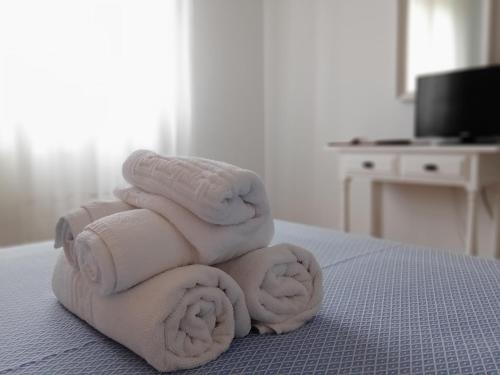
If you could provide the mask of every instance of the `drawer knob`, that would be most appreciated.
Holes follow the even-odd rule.
[[[433,172],[438,171],[438,166],[435,164],[425,164],[423,167],[424,170],[429,172]]]
[[[362,163],[362,167],[365,169],[373,169],[375,165],[375,163],[371,161],[365,161]]]

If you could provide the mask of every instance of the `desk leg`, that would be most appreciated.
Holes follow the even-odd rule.
[[[477,190],[467,190],[467,201],[466,236],[466,241],[465,245],[466,249],[466,254],[471,255],[477,255],[476,246],[476,213],[478,193]]]
[[[493,217],[494,221],[493,236],[493,253],[495,258],[500,259],[500,191],[495,190],[495,194],[493,204]]]
[[[382,233],[381,227],[381,223],[382,217],[381,218],[382,195],[382,183],[373,181],[371,183],[371,201],[370,224],[370,234],[375,237],[381,237]]]
[[[349,215],[350,211],[350,185],[351,179],[348,177],[344,177],[341,181],[341,195],[340,199],[341,209],[341,230],[349,233],[349,225],[350,219]]]

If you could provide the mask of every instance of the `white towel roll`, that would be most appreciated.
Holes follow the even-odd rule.
[[[313,317],[320,308],[323,296],[322,277],[322,271],[313,255],[305,249],[289,244],[280,244],[271,247],[255,250],[240,257],[216,266],[235,279],[244,292],[248,309],[254,326],[262,333],[267,333],[271,332],[280,333],[288,332],[298,328]]]
[[[216,358],[228,348],[233,338],[245,336],[250,331],[250,321],[241,289],[231,277],[216,268],[200,265],[186,266],[162,273],[126,291],[105,297],[98,294],[86,283],[81,274],[70,266],[64,256],[60,256],[54,271],[52,284],[55,295],[65,307],[105,335],[125,346],[143,358],[159,371],[170,371],[193,368],[204,364]]]
[[[123,164],[123,176],[131,184],[149,193],[161,195],[184,207],[203,220],[212,224],[225,225],[239,224],[258,216],[267,215],[270,210],[264,184],[256,173],[222,162],[199,158],[164,157],[150,151],[139,150],[132,153]]]
[[[125,290],[161,272],[185,265],[199,263],[198,254],[191,244],[164,218],[152,211],[145,209],[137,209],[117,213],[102,218],[88,225],[76,238],[74,248],[77,258],[79,268],[88,282],[96,287],[100,294],[107,295]]]
[[[94,221],[106,216],[119,212],[133,209],[133,207],[122,201],[93,201],[87,203],[63,216],[57,221],[54,248],[58,248],[63,247],[64,251],[69,263],[74,267],[78,267],[76,256],[74,252],[74,240],[84,227]]]
[[[234,258],[253,250],[267,246],[270,242],[274,234],[274,222],[270,213],[260,215],[236,225],[218,225],[205,222],[185,208],[171,200],[159,195],[147,193],[135,187],[115,190],[115,195],[132,206],[149,209],[158,213],[166,219],[181,232],[186,239],[194,246],[198,253],[200,263],[209,265],[223,262]]]

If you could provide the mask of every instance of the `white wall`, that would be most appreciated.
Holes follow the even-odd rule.
[[[492,23],[491,31],[493,36],[490,41],[491,51],[491,55],[492,61],[499,63],[500,61],[500,4],[497,0],[493,4],[493,17],[496,21]]]
[[[266,175],[275,217],[334,228],[339,226],[339,191],[337,163],[335,155],[324,150],[325,143],[332,140],[343,141],[359,136],[373,139],[378,138],[412,137],[413,133],[413,105],[402,103],[396,99],[397,0],[368,1],[364,0],[273,0],[264,2],[265,20],[266,134]],[[442,188],[386,186],[383,192],[382,230],[385,237],[411,243],[460,249],[463,245],[463,195],[451,189]],[[354,231],[366,232],[368,228],[368,185],[358,181],[354,186],[352,215]],[[481,212],[480,254],[488,254],[491,221]]]
[[[265,79],[266,115],[266,180],[275,215],[281,218],[314,223],[317,213],[314,209],[315,170],[317,165],[315,152],[320,146],[317,140],[316,103],[316,78],[315,13],[314,2],[296,1],[266,1],[265,6]]]
[[[193,53],[192,92],[193,98],[191,134],[193,138],[190,153],[196,155],[227,161],[253,170],[262,175],[264,174],[263,54],[263,46],[262,1],[234,0],[195,0],[193,4],[193,28],[192,43]]]

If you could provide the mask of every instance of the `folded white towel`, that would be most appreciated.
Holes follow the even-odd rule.
[[[81,274],[69,265],[64,256],[60,256],[54,271],[52,284],[55,295],[66,308],[104,334],[138,354],[159,371],[169,371],[192,368],[202,365],[216,358],[228,348],[233,338],[245,336],[250,331],[250,321],[241,289],[231,277],[216,268],[200,265],[186,266],[162,273],[124,292],[104,297],[99,295],[86,283]]]
[[[259,215],[240,224],[226,226],[211,224],[202,220],[183,207],[162,196],[147,193],[137,188],[133,187],[124,189],[116,189],[115,196],[133,206],[153,210],[165,218],[181,232],[184,236],[197,250],[200,264],[216,264],[239,256],[249,251],[268,246],[274,234],[274,223],[270,213]]]
[[[170,199],[187,209],[206,222],[222,225],[240,224],[255,217],[268,214],[270,210],[263,182],[254,172],[221,162],[199,158],[164,157],[150,151],[138,150],[131,154],[123,165],[123,176],[131,184],[149,193],[160,195]]]
[[[74,240],[84,227],[94,221],[101,218],[115,213],[132,209],[133,207],[121,201],[93,201],[83,205],[79,208],[74,210],[63,216],[59,219],[56,226],[55,241],[54,247],[57,248],[63,247],[68,260],[72,266],[77,267],[77,260],[73,250]]]
[[[289,244],[280,244],[268,248],[258,249],[238,258],[217,266],[234,278],[243,290],[253,325],[262,333],[274,332],[279,333],[288,332],[298,328],[313,317],[320,308],[323,296],[322,277],[321,269],[313,255],[305,249]]]
[[[164,218],[152,211],[145,209],[137,209],[116,213],[102,218],[89,224],[76,238],[74,248],[80,270],[89,283],[95,286],[101,295],[106,295],[122,291],[143,281],[161,272],[182,266],[199,263],[198,254],[191,244]]]

